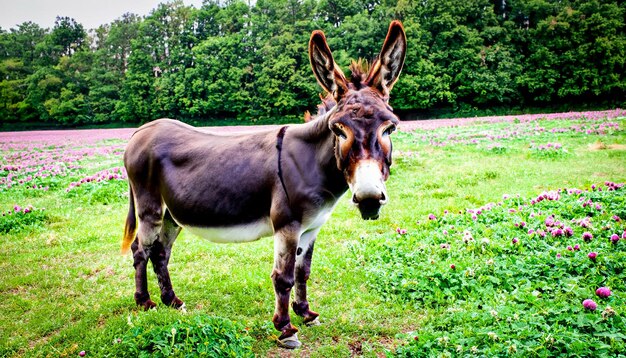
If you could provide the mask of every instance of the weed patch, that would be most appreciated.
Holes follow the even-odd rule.
[[[14,233],[25,230],[30,230],[39,229],[43,227],[48,219],[48,217],[44,209],[34,208],[31,204],[23,208],[15,204],[13,208],[2,212],[0,219],[0,233]]]
[[[370,286],[388,300],[399,301],[419,309],[434,309],[437,313],[423,323],[420,329],[404,337],[410,342],[396,351],[398,356],[428,356],[440,354],[453,354],[489,356],[498,355],[552,355],[565,354],[573,348],[580,355],[614,355],[626,350],[626,323],[623,318],[626,303],[626,228],[624,224],[626,191],[622,184],[608,182],[585,189],[559,189],[527,199],[506,195],[501,202],[488,204],[456,214],[444,213],[438,217],[432,214],[420,224],[381,235],[378,240],[363,241],[353,248],[366,265]],[[607,286],[615,294],[595,296],[596,289]],[[583,306],[583,300],[597,299],[597,307],[592,310]]]
[[[174,323],[166,324],[157,320],[149,322],[130,322],[131,325],[138,325],[129,330],[124,336],[115,340],[111,352],[111,356],[126,357],[252,357],[252,339],[242,325],[223,318],[213,317],[202,315],[198,315],[191,317],[184,317]]]

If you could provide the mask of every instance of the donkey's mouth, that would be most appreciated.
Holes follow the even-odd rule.
[[[381,206],[380,199],[365,199],[356,204],[360,212],[363,219],[366,220],[375,220],[379,218],[379,213]]]

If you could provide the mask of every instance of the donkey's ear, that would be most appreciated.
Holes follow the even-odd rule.
[[[406,52],[407,42],[405,32],[400,21],[395,20],[390,23],[388,32],[381,51],[379,55],[371,67],[367,80],[365,81],[368,85],[377,89],[387,98],[402,69]]]
[[[309,45],[309,57],[313,71],[317,80],[323,88],[337,99],[346,93],[348,89],[347,82],[344,74],[335,62],[323,32],[318,29],[312,33]]]

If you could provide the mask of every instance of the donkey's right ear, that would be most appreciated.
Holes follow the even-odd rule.
[[[347,81],[344,74],[335,62],[323,32],[318,29],[312,33],[309,45],[309,57],[313,71],[317,80],[323,88],[334,96],[336,101],[347,92],[348,88]]]

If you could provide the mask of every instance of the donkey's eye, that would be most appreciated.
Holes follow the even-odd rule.
[[[396,126],[392,124],[383,131],[382,135],[384,136],[388,136],[393,132],[395,131],[396,127]]]
[[[341,125],[335,125],[331,127],[333,131],[340,139],[345,140],[347,139],[347,135]]]

